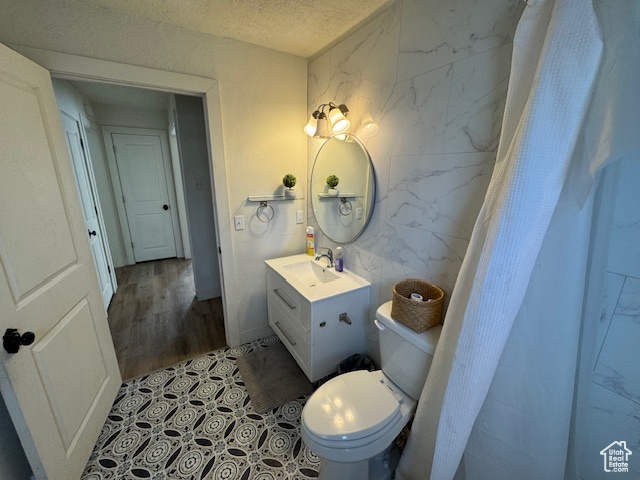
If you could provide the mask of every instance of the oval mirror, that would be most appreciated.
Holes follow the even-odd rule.
[[[375,196],[375,177],[372,163],[368,151],[356,137],[350,134],[345,134],[328,139],[321,147],[316,156],[312,172],[310,190],[314,215],[321,230],[327,237],[337,243],[347,243],[356,239],[365,229],[371,217]],[[332,188],[331,184],[335,183],[336,176],[338,183]]]

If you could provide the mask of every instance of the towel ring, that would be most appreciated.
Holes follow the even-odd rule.
[[[345,198],[341,198],[341,200],[339,204],[338,205],[338,210],[339,214],[343,216],[347,216],[351,214],[352,212],[352,205],[350,201]]]
[[[259,206],[257,208],[256,212],[256,216],[261,222],[265,223],[269,223],[273,218],[275,214],[273,207],[265,201],[261,201]]]

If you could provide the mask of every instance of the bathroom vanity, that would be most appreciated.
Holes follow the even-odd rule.
[[[295,359],[310,381],[314,382],[336,371],[338,363],[354,353],[365,353],[370,283],[349,271],[338,272],[326,266],[326,259],[318,261],[305,254],[266,260],[266,281],[269,324]]]

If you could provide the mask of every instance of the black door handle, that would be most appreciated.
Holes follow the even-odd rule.
[[[162,210],[166,210],[165,211],[169,209],[169,206],[165,204],[164,204],[162,208],[164,209]]]
[[[89,230],[88,229],[88,233],[89,237],[94,236],[98,235],[97,234],[97,233],[94,229],[93,231]]]
[[[17,329],[8,328],[3,337],[3,346],[6,352],[12,354],[17,353],[21,346],[25,345],[29,345],[33,343],[35,339],[35,336],[33,332],[26,332],[21,335],[18,333]]]

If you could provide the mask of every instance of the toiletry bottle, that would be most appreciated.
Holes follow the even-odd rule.
[[[335,264],[335,270],[342,273],[344,265],[344,261],[342,253],[342,247],[337,247],[336,250],[336,258],[334,262]]]
[[[309,225],[306,229],[306,246],[307,254],[311,256],[315,255],[314,240],[314,228],[310,226]]]

